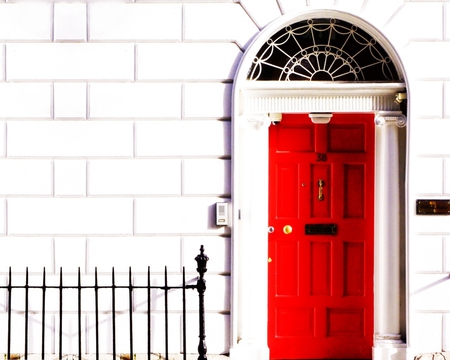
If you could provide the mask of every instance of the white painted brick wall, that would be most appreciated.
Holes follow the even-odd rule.
[[[182,121],[148,121],[136,123],[136,156],[176,156],[182,154],[185,156],[231,156],[231,147],[230,140],[231,130],[230,123],[226,121],[214,121],[194,120],[190,121],[184,120]]]
[[[443,158],[436,158],[424,157],[416,159],[414,168],[410,170],[411,177],[410,186],[419,190],[421,196],[436,196],[443,195],[443,182],[442,184],[444,163]]]
[[[430,41],[438,41],[443,39],[443,22],[441,21],[443,17],[443,4],[440,2],[413,2],[406,2],[401,6],[385,29],[388,37],[393,41],[405,42],[409,40]],[[428,26],[423,28],[416,25],[425,18],[428,19],[435,19],[434,21],[430,21]],[[401,32],[405,32],[409,35],[406,38]]]
[[[128,198],[44,198],[10,198],[7,205],[8,213],[8,235],[80,235],[89,234],[98,235],[102,234],[109,235],[115,235],[119,234],[126,235],[133,233],[133,200]]]
[[[209,195],[231,195],[231,184],[228,180],[231,176],[231,160],[204,159],[187,159],[183,161],[183,195],[190,195],[200,194]],[[202,174],[205,175],[199,178],[198,174]]]
[[[175,275],[186,264],[191,277],[195,277],[194,258],[203,242],[211,259],[208,265],[208,323],[214,325],[215,336],[207,338],[209,353],[229,351],[230,228],[214,226],[214,202],[229,201],[231,164],[231,93],[234,74],[244,51],[260,28],[287,11],[307,11],[320,7],[351,12],[379,27],[396,48],[407,71],[410,97],[409,156],[410,181],[408,191],[410,228],[408,242],[410,283],[414,296],[410,298],[409,342],[418,351],[437,351],[448,347],[448,285],[445,281],[450,270],[450,226],[446,218],[417,216],[414,207],[417,197],[446,198],[450,195],[450,148],[447,141],[450,130],[450,68],[448,64],[450,29],[450,4],[442,1],[364,0],[278,0],[134,2],[118,0],[107,2],[39,2],[20,0],[0,4],[0,274],[10,265],[18,272],[28,266],[37,273],[45,266],[53,275],[62,267],[73,274],[78,267],[90,274],[97,265],[104,272],[114,266],[122,273],[131,265],[141,272],[150,264],[158,270],[166,264]],[[86,349],[94,350],[93,332],[88,331]],[[179,314],[171,314],[174,329],[179,326]],[[196,352],[197,342],[189,339],[189,350]],[[49,347],[55,339],[48,335]],[[24,345],[16,343],[18,353]],[[94,321],[89,315],[87,326]],[[194,321],[191,333],[197,331]],[[0,323],[5,320],[0,311]],[[177,343],[172,350],[180,350]]]
[[[450,118],[450,83],[448,82],[444,82],[444,117],[449,118]]]
[[[178,83],[134,83],[91,83],[89,86],[89,117],[95,118],[181,118],[181,102],[182,86]]]
[[[405,4],[405,0],[380,0],[378,1],[370,0],[365,2],[362,9],[362,13],[367,20],[372,23],[376,26],[383,28],[393,15]]]
[[[50,43],[46,44],[40,43],[15,43],[6,45],[6,76],[7,80],[43,80],[47,79],[58,80],[64,79],[77,80],[134,80],[134,44],[115,44],[74,43]]]
[[[184,113],[184,117],[191,118],[214,118],[231,117],[231,109],[229,105],[231,100],[231,94],[232,88],[231,84],[203,83],[190,83],[185,84],[184,93],[185,98]]]
[[[449,275],[445,274],[416,274],[410,284],[411,288],[413,306],[418,303],[421,305],[419,310],[426,311],[450,311],[450,305],[446,299],[450,294],[450,290],[447,279]]]
[[[53,163],[49,160],[19,160],[7,159],[0,162],[0,192],[1,195],[44,195],[51,196],[53,192]]]
[[[4,198],[0,198],[0,238],[2,235],[6,235],[7,225],[7,218],[6,199]]]
[[[135,218],[136,234],[142,235],[159,234],[198,234],[202,235],[219,234],[224,234],[228,233],[229,229],[225,227],[217,227],[215,224],[215,203],[224,201],[220,198],[198,197],[154,197],[150,198],[140,198],[136,199],[135,209],[136,213]]]
[[[60,267],[74,279],[78,268],[90,275],[96,267],[105,272],[115,266],[118,281],[127,280],[125,274],[132,265],[134,271],[146,271],[148,264],[159,274],[167,264],[174,282],[179,283],[180,266],[185,265],[191,281],[197,277],[195,258],[202,243],[214,259],[208,272],[211,295],[208,305],[208,321],[221,325],[215,330],[216,336],[208,342],[209,352],[227,352],[229,340],[230,247],[229,228],[214,226],[215,202],[227,201],[230,196],[231,150],[230,97],[233,77],[243,52],[238,43],[245,44],[258,29],[240,4],[214,2],[202,4],[238,24],[230,31],[225,20],[219,28],[214,23],[205,40],[204,13],[193,4],[113,1],[109,2],[34,2],[20,1],[0,3],[0,121],[0,274],[5,274],[10,264],[15,272],[23,272],[26,265],[37,274],[46,266],[49,283],[56,283]],[[94,350],[93,317],[88,314],[82,347],[88,352]],[[33,340],[33,334],[39,337],[39,327],[30,326],[30,351],[40,352],[40,345]],[[76,330],[76,317],[66,314],[63,331],[70,333]],[[55,334],[48,330],[46,347],[58,352]],[[180,314],[170,314],[172,329],[179,328]],[[64,301],[65,311],[77,309],[70,297]],[[187,305],[195,311],[197,296],[193,291]],[[76,342],[65,337],[64,344],[76,353]],[[92,294],[90,303],[83,301],[84,311],[94,311]],[[135,351],[146,351],[136,334]],[[48,311],[57,311],[57,303],[49,300]],[[180,352],[180,343],[175,341],[169,351]],[[197,342],[194,338],[189,344],[190,351],[196,352]],[[135,328],[147,325],[136,315]],[[0,329],[5,327],[6,319],[0,310]],[[123,352],[128,352],[128,341],[119,344]],[[101,300],[102,309],[110,309],[110,302]],[[56,317],[48,315],[48,325],[56,321]],[[19,353],[22,346],[18,342],[12,345]],[[154,338],[154,349],[163,344]],[[197,333],[198,324],[194,316],[193,328]],[[160,299],[154,303],[161,309],[163,304]],[[111,325],[106,318],[102,330]],[[33,302],[30,306],[39,310],[39,304]],[[119,305],[128,302],[119,296]],[[267,9],[259,12],[267,17]],[[195,23],[200,16],[204,23]]]
[[[21,121],[19,122],[8,122],[7,127],[8,140],[7,147],[8,156],[15,157],[52,157],[85,156],[96,157],[101,156],[128,157],[133,155],[133,122],[103,121]]]
[[[52,115],[52,106],[51,102],[52,98],[52,87],[50,83],[14,83],[8,82],[6,83],[0,83],[0,97],[2,100],[2,105],[0,108],[0,118],[50,118]]]
[[[181,195],[181,161],[177,159],[145,159],[137,160],[89,160],[89,195]]]
[[[53,259],[49,256],[44,254],[53,254],[53,243],[51,237],[39,237],[31,239],[27,237],[0,237],[0,246],[2,250],[0,253],[0,260],[2,264],[12,267],[13,270],[21,272],[28,266],[30,272],[35,271],[42,271],[43,267],[46,267],[49,271],[53,271]],[[36,256],[36,254],[41,254],[44,256]]]
[[[411,314],[412,324],[420,324],[420,326],[414,326],[410,331],[410,337],[409,341],[412,346],[420,352],[436,352],[436,349],[442,349],[442,324],[443,318],[442,314],[436,313],[428,313],[425,312],[421,313],[415,313]]]
[[[86,239],[83,237],[53,237],[54,245],[54,266],[56,270],[61,269],[62,267],[63,273],[76,273],[80,266],[83,272],[87,270],[85,266],[82,266],[87,263],[86,258],[87,254],[87,250]]]
[[[418,236],[411,239],[409,247],[410,260],[415,266],[414,270],[417,272],[438,273],[444,271],[444,259],[443,252],[444,246],[443,237],[440,235],[424,235],[422,236]]]
[[[55,3],[54,8],[54,41],[87,41],[87,4],[69,3]]]
[[[448,137],[448,131],[450,131],[450,121],[443,119],[415,119],[410,128],[411,135],[421,140],[415,143],[411,150],[415,155],[450,155],[450,148],[447,141]]]
[[[86,171],[87,165],[85,160],[54,160],[54,196],[87,196],[87,178]]]
[[[118,237],[114,238],[94,237],[89,237],[87,244],[88,263],[88,271],[94,271],[94,267],[98,265],[98,272],[110,271],[113,266],[117,272],[128,272],[130,265],[135,272],[146,272],[149,265],[154,272],[160,273],[164,271],[164,267],[167,266],[169,272],[180,272],[182,264],[180,262],[179,254],[181,254],[182,240],[179,236],[161,236],[159,237]],[[154,242],[158,243],[158,247],[157,252],[154,246]],[[190,263],[186,263],[192,268]],[[193,252],[195,258],[196,252]]]
[[[54,96],[53,100],[54,108],[54,118],[76,118],[85,119],[87,116],[87,83],[54,83]]]
[[[438,80],[447,79],[450,74],[450,70],[446,63],[445,59],[449,52],[448,43],[443,41],[425,42],[417,41],[415,42],[410,42],[409,44],[399,51],[404,63],[408,76],[413,80],[418,80],[429,79]],[[433,66],[428,67],[426,72],[423,71],[423,62],[417,54],[433,54]]]
[[[240,4],[236,3],[185,3],[184,8],[185,34],[185,40],[236,41],[240,46],[244,47],[258,30],[257,26],[248,16]]]
[[[256,24],[261,28],[265,26],[272,21],[277,18],[281,15],[280,9],[276,1],[270,0],[241,0],[241,4],[252,17]],[[322,0],[322,6],[324,5]]]
[[[181,40],[182,36],[182,5],[178,3],[133,4],[107,3],[91,3],[89,6],[89,40],[96,40]]]
[[[443,114],[443,91],[444,87],[442,81],[418,81],[411,84],[413,91],[410,95],[412,100],[416,99],[418,101],[412,101],[411,106],[411,110],[417,117],[428,118],[442,118]],[[423,99],[427,97],[427,101],[419,101]]]
[[[444,36],[444,40],[448,40],[450,37],[450,29],[448,25],[450,24],[450,19],[448,16],[450,8],[448,3],[444,3],[444,12],[445,16],[444,21],[444,27],[445,31]]]
[[[5,40],[16,40],[39,41],[50,41],[52,37],[52,4],[48,3],[40,3],[31,2],[27,3],[6,3],[0,4],[0,39]]]
[[[143,44],[138,44],[137,57],[137,80],[191,79],[202,80],[210,80],[233,79],[241,56],[241,52],[237,45],[232,43],[213,43],[206,45],[203,43],[147,43]]]

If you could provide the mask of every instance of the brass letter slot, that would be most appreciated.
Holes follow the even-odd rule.
[[[427,200],[421,199],[423,200],[416,200],[416,215],[450,215],[450,200]]]
[[[337,233],[337,225],[335,224],[306,224],[305,227],[305,234],[308,235],[336,235]]]

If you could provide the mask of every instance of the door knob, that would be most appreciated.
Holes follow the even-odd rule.
[[[285,225],[283,228],[283,230],[284,234],[288,234],[292,233],[293,229],[290,225]]]

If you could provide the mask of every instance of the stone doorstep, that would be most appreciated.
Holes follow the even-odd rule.
[[[155,353],[151,354],[151,360],[184,360],[182,354],[170,354],[168,359],[162,354]],[[11,358],[10,360],[41,360],[41,354],[29,354],[27,359],[25,359],[24,354],[11,354]],[[211,355],[207,354],[207,360],[226,360],[230,357],[223,355]],[[66,354],[61,358],[64,360],[78,360],[78,355]],[[59,358],[58,354],[45,354],[45,360],[58,360]],[[84,354],[81,360],[96,360],[96,355],[94,354]],[[99,354],[99,360],[112,360],[113,358],[111,354]],[[118,354],[115,359],[118,360],[130,360],[129,354]],[[148,360],[147,354],[135,354],[134,360]],[[187,354],[187,360],[198,360],[198,354]],[[0,360],[7,360],[7,354],[0,354]]]
[[[437,352],[435,353],[427,353],[416,355],[414,358],[414,360],[450,360],[450,352]]]

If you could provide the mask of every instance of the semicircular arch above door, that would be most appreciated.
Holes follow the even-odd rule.
[[[248,80],[309,81],[335,81],[358,82],[366,81],[375,82],[386,82],[401,81],[394,63],[382,45],[371,35],[357,26],[346,21],[334,18],[311,18],[286,26],[271,36],[261,48],[255,57],[247,78]]]

